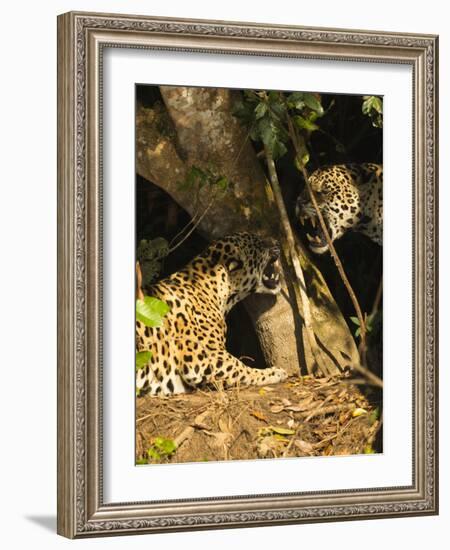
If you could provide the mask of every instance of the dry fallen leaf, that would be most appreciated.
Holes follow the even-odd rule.
[[[352,415],[354,417],[358,417],[362,415],[367,414],[367,410],[363,408],[355,408],[357,409],[353,410]]]
[[[312,394],[310,396],[300,401],[295,405],[290,405],[288,410],[292,411],[293,412],[301,412],[306,410],[311,407],[309,406],[311,405],[314,398]]]
[[[292,430],[292,429],[275,426],[269,426],[270,429],[274,432],[281,435],[291,435],[295,434],[295,430]]]
[[[282,412],[284,410],[284,406],[282,405],[275,405],[270,408],[270,410],[271,412],[276,414]]]
[[[221,450],[226,451],[230,445],[233,439],[233,435],[229,433],[215,432],[204,432],[208,435],[214,438],[213,446]]]
[[[263,412],[256,410],[252,410],[254,411],[251,411],[252,416],[253,416],[258,419],[263,421],[267,422],[267,419]]]
[[[192,425],[192,427],[199,429],[206,430],[211,430],[211,426],[208,426],[207,424],[200,422],[194,422]]]
[[[289,439],[288,439],[284,436],[280,434],[274,434],[273,438],[278,441],[285,442],[289,442]]]
[[[226,419],[224,417],[220,417],[222,418],[219,418],[218,424],[221,431],[225,433],[229,433],[232,431],[231,420],[230,418]]]
[[[296,440],[294,443],[294,445],[302,451],[302,452],[309,453],[313,451],[313,445],[310,443],[303,440]]]

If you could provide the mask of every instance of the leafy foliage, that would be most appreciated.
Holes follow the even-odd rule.
[[[147,326],[150,327],[160,327],[163,321],[163,317],[167,314],[170,308],[166,303],[156,298],[145,295],[144,300],[136,299],[136,318]]]
[[[177,449],[177,445],[174,440],[162,437],[156,437],[153,442],[152,446],[148,448],[147,452],[148,462],[154,462],[159,463],[171,457],[175,453]]]
[[[311,133],[320,129],[316,120],[325,114],[319,95],[307,92],[294,92],[287,95],[283,92],[269,91],[257,91],[247,90],[236,104],[233,113],[248,129],[249,135],[253,141],[262,142],[269,151],[273,159],[279,159],[287,153],[289,141],[288,118],[291,117],[294,123],[302,132],[300,136],[302,153],[297,160],[304,165],[310,160],[306,142]]]
[[[139,242],[136,253],[136,258],[140,265],[142,274],[142,284],[144,288],[152,284],[159,275],[162,269],[164,259],[166,258],[169,253],[169,244],[167,240],[161,237],[159,237],[151,240],[143,239]]]
[[[162,326],[163,318],[171,308],[166,303],[153,297],[145,296],[144,300],[136,299],[136,318],[142,322],[147,326],[152,327],[157,327]],[[142,351],[140,352],[136,352],[135,363],[136,372],[146,366],[152,357],[151,351]],[[137,390],[137,396],[139,397],[141,391]]]
[[[199,190],[205,187],[216,188],[226,191],[230,184],[228,178],[218,173],[215,167],[211,163],[207,168],[203,169],[198,166],[194,165],[191,166],[184,181],[178,182],[180,188],[187,191]]]
[[[377,312],[366,317],[366,330],[368,334],[379,328],[381,321],[381,314],[379,310]],[[357,327],[355,331],[355,337],[359,337],[361,332],[360,329],[360,323],[357,317],[351,316],[350,319],[355,326]]]
[[[362,111],[363,113],[371,118],[373,127],[382,128],[383,124],[383,102],[381,97],[375,96],[363,96]]]
[[[149,351],[143,351],[141,352],[137,352],[136,355],[136,371],[137,371],[145,367],[151,358],[153,354]]]

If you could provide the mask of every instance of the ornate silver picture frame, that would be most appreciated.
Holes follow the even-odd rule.
[[[137,16],[70,12],[58,17],[58,533],[69,538],[94,536],[288,524],[438,514],[438,330],[438,241],[438,176],[437,172],[438,40],[436,36],[407,34],[157,18]],[[412,201],[413,299],[411,348],[403,351],[412,358],[411,388],[413,409],[410,425],[412,430],[411,485],[350,488],[298,492],[265,492],[263,480],[259,494],[164,500],[152,498],[151,489],[145,501],[109,502],[104,499],[103,318],[103,128],[102,124],[103,56],[106,48],[137,48],[149,51],[195,52],[200,55],[246,55],[279,58],[398,64],[412,68],[412,191],[406,199]],[[134,426],[130,426],[130,439],[133,435]]]

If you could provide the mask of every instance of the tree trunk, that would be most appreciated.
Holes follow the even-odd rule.
[[[245,131],[232,114],[232,106],[236,92],[225,89],[199,88],[160,87],[165,106],[155,105],[152,109],[139,106],[137,110],[136,154],[138,174],[163,189],[192,216],[198,211],[203,211],[211,201],[210,189],[205,186],[197,195],[190,190],[183,190],[179,183],[183,181],[193,164],[204,169],[208,168],[234,182],[223,197],[212,203],[199,225],[199,229],[209,240],[237,231],[244,230],[283,238],[279,226],[279,216],[265,175]],[[295,296],[295,274],[285,254],[284,266],[285,284],[281,293],[276,297],[269,295],[252,295],[244,301],[254,325],[268,366],[283,366],[290,374],[308,371],[305,367],[315,363],[304,332],[304,325]],[[302,249],[301,262],[306,278],[307,293],[310,298],[314,331],[329,371],[334,373],[359,361],[358,353],[354,341],[339,309],[334,301],[322,276],[310,259],[309,254]]]

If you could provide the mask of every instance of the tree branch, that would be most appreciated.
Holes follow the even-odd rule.
[[[289,221],[281,191],[273,157],[269,149],[265,146],[265,154],[267,162],[272,190],[280,215],[281,222],[285,236],[295,274],[299,284],[299,290],[302,307],[304,323],[309,345],[317,366],[325,376],[330,375],[327,367],[321,356],[321,351],[317,344],[316,338],[312,326],[311,312],[309,299],[306,293],[306,286],[304,277],[296,249],[295,241]],[[312,374],[313,366],[307,365],[308,372]]]
[[[332,257],[342,280],[346,288],[351,300],[358,318],[360,328],[361,342],[360,348],[361,356],[361,361],[364,366],[366,365],[366,354],[367,350],[366,339],[366,323],[356,295],[349,281],[332,241],[315,196],[309,181],[309,176],[307,171],[301,160],[301,154],[296,130],[288,113],[287,117],[288,129],[298,160],[298,165],[301,169],[310,198],[313,205],[323,233]]]

